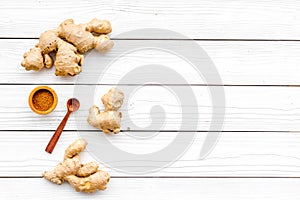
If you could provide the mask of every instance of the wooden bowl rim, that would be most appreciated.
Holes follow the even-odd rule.
[[[31,91],[31,92],[28,99],[29,107],[30,105],[31,110],[38,114],[43,115],[49,114],[50,113],[55,109],[57,105],[58,99],[56,92],[51,88],[47,86],[39,86],[35,88]],[[40,90],[46,90],[48,91],[53,95],[54,99],[52,106],[47,110],[45,111],[41,111],[35,108],[32,101],[34,94],[38,91]]]

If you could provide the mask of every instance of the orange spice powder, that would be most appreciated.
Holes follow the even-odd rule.
[[[46,111],[50,109],[54,102],[54,97],[51,92],[45,89],[40,89],[42,90],[38,90],[33,96],[32,101],[34,108],[41,111]]]

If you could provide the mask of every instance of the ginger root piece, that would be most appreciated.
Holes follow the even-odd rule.
[[[38,44],[23,55],[24,58],[21,64],[26,70],[33,70],[38,71],[45,67],[46,68],[51,68],[54,64],[56,67],[55,75],[59,76],[74,76],[78,74],[82,71],[83,58],[82,54],[94,48],[100,52],[104,52],[110,50],[113,46],[114,43],[107,36],[112,30],[110,22],[106,20],[102,20],[94,19],[87,23],[75,25],[73,19],[69,19],[61,23],[59,27],[55,29],[47,31],[41,34]],[[54,62],[50,55],[51,51],[56,53],[56,60]]]
[[[36,47],[31,49],[30,50],[30,51],[25,53],[23,57],[24,57],[24,59],[21,64],[27,70],[33,70],[38,71],[42,69],[45,65],[43,61],[44,61],[44,59],[40,49]]]
[[[73,186],[76,191],[80,191],[90,193],[96,192],[98,190],[102,190],[106,189],[106,186],[109,181],[110,177],[108,173],[104,171],[98,170],[98,163],[92,162],[85,164],[81,164],[80,158],[78,154],[84,150],[87,144],[87,142],[83,139],[79,139],[74,142],[66,149],[63,162],[58,164],[53,171],[45,171],[42,175],[44,178],[56,184],[61,185],[65,181],[69,182]]]
[[[88,177],[80,177],[73,175],[68,176],[66,179],[75,189],[78,193],[80,191],[90,193],[96,192],[98,190],[105,190],[106,188],[107,183],[109,179],[109,175],[106,172],[102,171],[97,171],[96,173],[92,174]]]
[[[120,127],[121,123],[122,113],[118,111],[121,106],[122,106],[124,97],[124,93],[120,90],[116,88],[113,88],[101,98],[103,104],[105,108],[104,112],[101,112],[99,108],[95,105],[92,106],[89,110],[89,115],[87,119],[87,120],[90,125],[100,129],[105,133],[108,133],[113,132],[116,134],[120,132]]]

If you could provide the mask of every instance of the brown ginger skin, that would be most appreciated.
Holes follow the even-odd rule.
[[[105,108],[104,112],[101,112],[99,108],[95,105],[92,106],[89,110],[89,115],[87,120],[89,124],[97,128],[102,129],[103,132],[106,133],[114,132],[115,134],[120,132],[120,128],[122,115],[118,110],[122,106],[124,97],[124,93],[120,90],[116,88],[113,88],[101,98],[103,104]]]
[[[83,164],[81,163],[80,158],[78,154],[84,150],[87,144],[87,142],[83,139],[79,139],[74,142],[66,149],[64,157],[64,161],[58,164],[53,171],[47,171],[42,174],[44,178],[50,181],[59,185],[66,181],[70,183],[76,191],[80,191],[90,193],[96,192],[98,190],[102,190],[106,189],[106,186],[109,181],[110,177],[108,173],[104,171],[98,170],[98,164],[94,162]]]
[[[101,53],[109,50],[113,47],[113,43],[107,35],[112,31],[112,29],[109,21],[94,19],[85,24],[80,24],[76,25],[72,19],[67,19],[56,29],[47,31],[41,34],[38,44],[23,55],[24,59],[21,64],[26,70],[33,70],[38,71],[45,67],[46,68],[51,68],[54,64],[56,67],[55,75],[60,76],[74,76],[78,74],[82,71],[83,58],[82,54],[94,48]],[[49,54],[53,52],[57,53],[55,63]]]

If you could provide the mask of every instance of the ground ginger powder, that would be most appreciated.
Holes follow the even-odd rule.
[[[54,98],[53,94],[49,91],[45,89],[40,89],[42,90],[38,90],[33,96],[32,101],[34,108],[40,111],[46,111],[50,109],[54,102]]]

